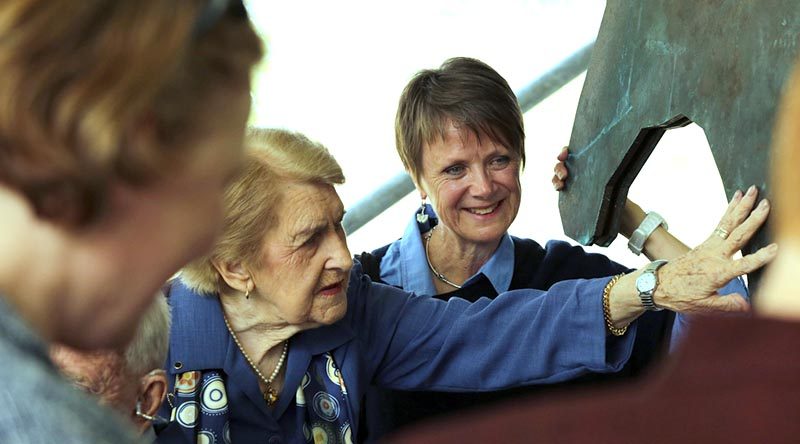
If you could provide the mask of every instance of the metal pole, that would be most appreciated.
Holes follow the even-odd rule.
[[[587,69],[594,44],[593,42],[574,53],[555,67],[516,93],[522,112],[526,112],[560,89]],[[348,209],[343,221],[343,225],[346,233],[351,234],[366,224],[414,190],[414,185],[407,173],[403,172],[391,178],[372,193],[364,198]]]

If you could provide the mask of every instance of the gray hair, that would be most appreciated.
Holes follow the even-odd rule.
[[[166,361],[168,350],[171,319],[168,305],[163,293],[159,291],[151,305],[143,317],[133,339],[125,351],[124,356],[127,368],[133,375],[142,376],[155,369],[161,369]]]

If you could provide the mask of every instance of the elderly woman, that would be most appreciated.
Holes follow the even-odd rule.
[[[340,167],[324,148],[299,135],[279,130],[255,130],[250,137],[246,166],[227,191],[225,224],[220,240],[209,256],[186,267],[168,291],[173,317],[168,367],[171,399],[162,414],[174,419],[159,437],[159,442],[356,442],[362,397],[369,383],[397,389],[455,391],[494,390],[525,384],[557,382],[591,372],[612,372],[621,368],[631,355],[638,319],[644,312],[633,282],[647,270],[639,270],[624,276],[564,281],[552,285],[561,297],[551,297],[543,290],[527,289],[502,293],[492,300],[484,297],[472,303],[456,297],[448,301],[416,296],[394,287],[373,283],[351,259],[341,224],[344,208],[333,186],[344,181]],[[748,217],[753,201],[752,197],[734,199],[721,223],[738,230],[732,241],[713,236],[702,247],[677,259],[661,272],[663,283],[655,296],[660,306],[674,310],[689,310],[715,301],[715,289],[738,274],[760,266],[771,258],[771,250],[763,250],[736,263],[729,258],[766,218],[763,210]],[[716,273],[691,277],[697,264],[710,261],[720,265]]]
[[[544,248],[534,241],[510,236],[507,232],[519,210],[521,191],[519,175],[525,160],[525,138],[522,115],[516,97],[504,78],[483,62],[468,58],[455,58],[447,61],[438,69],[421,71],[410,81],[401,95],[396,120],[396,148],[423,201],[400,239],[375,251],[358,256],[366,272],[373,279],[418,294],[446,300],[456,296],[470,300],[518,289],[546,289],[551,297],[563,298],[558,282],[615,275],[631,271],[626,267],[562,241],[549,241]],[[447,393],[394,391],[375,387],[368,392],[365,411],[370,438],[375,438],[411,422],[520,393],[519,389],[504,393]],[[629,201],[622,219],[621,233],[632,240],[629,245],[636,254],[643,252],[651,259],[674,259],[690,250],[669,233],[663,220],[653,212],[648,216],[635,204]],[[640,320],[633,355],[625,369],[612,377],[635,375],[656,357],[669,336],[673,318],[669,311],[650,311]],[[704,306],[684,309],[741,310],[745,303],[739,295],[706,300]],[[675,269],[680,261],[660,268],[657,279],[667,286],[675,284]],[[656,279],[652,289],[641,294],[651,310],[666,307],[659,299],[659,286],[653,295]],[[564,187],[566,150],[560,156],[553,182],[557,189]],[[716,274],[720,262],[697,263],[701,276]],[[738,279],[720,292],[747,294]],[[625,277],[619,284],[634,289],[633,278]],[[706,292],[719,289],[719,284],[704,283]],[[744,199],[749,202],[756,198],[753,188]],[[564,336],[576,333],[562,328]],[[731,224],[720,227],[732,232]],[[656,261],[654,269],[664,264]]]
[[[0,210],[0,351],[0,378],[5,382],[0,389],[0,443],[129,443],[135,440],[131,428],[64,380],[47,357],[48,341],[84,350],[123,347],[133,335],[141,317],[163,283],[178,268],[211,245],[216,231],[224,182],[239,166],[242,139],[249,106],[249,74],[262,49],[240,3],[199,0],[50,0],[7,0],[0,2]]]
[[[165,298],[159,294],[154,300],[142,319],[131,342],[125,348],[106,350],[84,351],[61,345],[51,346],[50,357],[63,374],[78,388],[98,397],[102,405],[107,405],[130,421],[139,433],[146,436],[151,443],[156,439],[153,430],[156,413],[165,399],[167,384],[166,374],[162,367],[166,359],[169,342],[169,329],[170,325],[169,310]]]

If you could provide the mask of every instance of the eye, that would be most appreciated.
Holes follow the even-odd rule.
[[[466,168],[462,165],[455,165],[448,167],[443,170],[444,173],[449,176],[458,176],[464,173],[465,169]]]
[[[305,240],[305,242],[300,246],[305,247],[311,247],[315,245],[318,241],[320,237],[320,233],[319,232],[315,232],[315,233]]]
[[[503,168],[509,165],[510,161],[511,160],[509,156],[498,156],[492,159],[490,163],[491,166],[494,167],[499,168]]]

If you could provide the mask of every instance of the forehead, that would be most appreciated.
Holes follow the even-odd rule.
[[[331,221],[337,222],[343,215],[344,207],[334,187],[327,184],[289,182],[283,185],[284,189],[281,201],[278,227],[278,231],[284,234],[291,234],[317,224],[327,223]]]
[[[485,154],[490,154],[498,152],[504,153],[509,151],[503,144],[496,142],[488,133],[481,131],[477,132],[466,126],[461,126],[457,125],[451,120],[447,124],[440,136],[427,143],[423,147],[423,161],[428,160],[436,160],[444,158],[461,157],[466,155]]]

